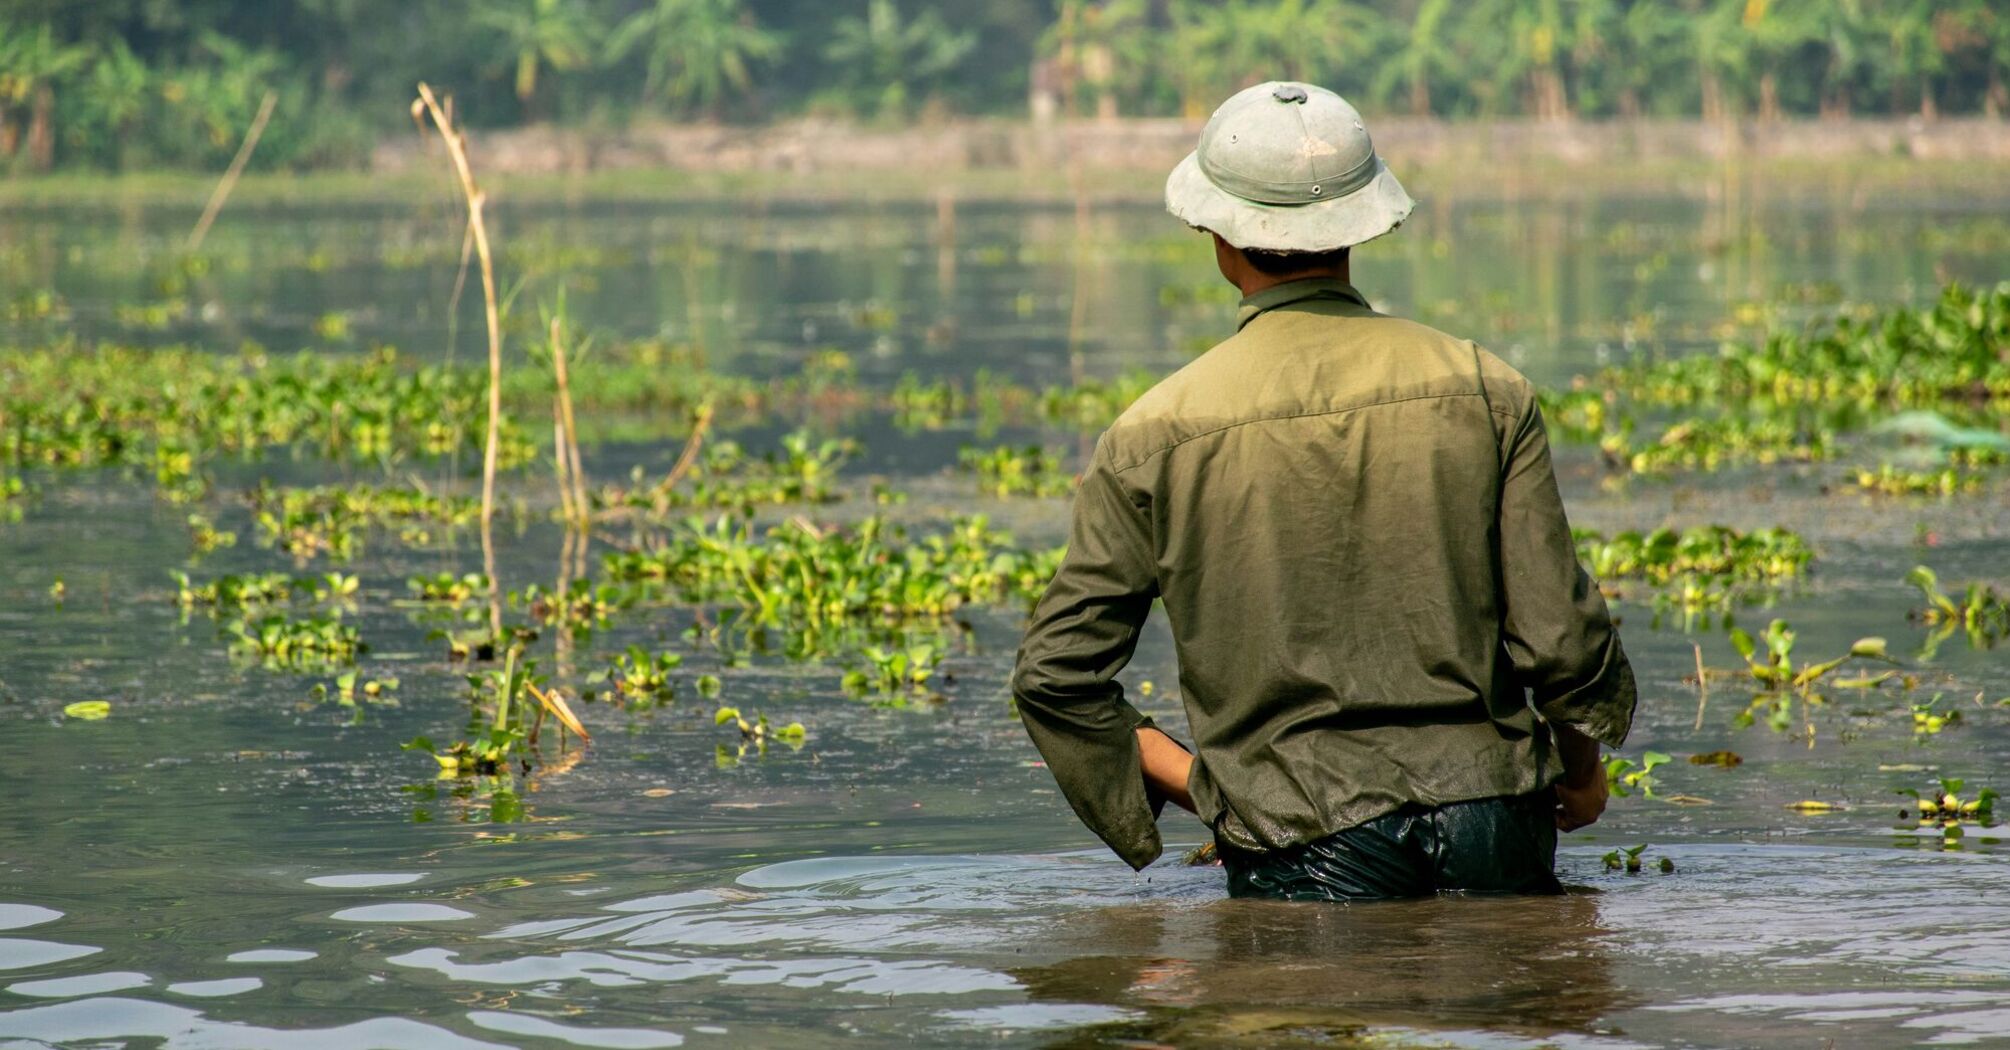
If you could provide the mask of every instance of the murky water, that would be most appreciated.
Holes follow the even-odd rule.
[[[1684,632],[1622,603],[1644,705],[1629,753],[1739,751],[1741,767],[1662,766],[1660,799],[1628,798],[1562,851],[1568,897],[1320,907],[1224,901],[1219,872],[1164,863],[1134,877],[1075,824],[1004,703],[1016,622],[980,612],[950,658],[946,704],[886,711],[843,699],[836,666],[762,657],[727,674],[724,701],[811,727],[807,747],[738,754],[697,697],[648,714],[588,708],[593,747],[532,777],[523,823],[492,824],[399,741],[459,731],[467,687],[399,598],[408,574],[478,567],[471,536],[446,552],[370,544],[355,622],[373,648],[365,668],[401,678],[397,705],[352,711],[310,696],[311,679],[231,665],[207,618],[185,621],[165,596],[166,570],[189,562],[186,512],[113,475],[43,476],[21,519],[0,534],[0,1046],[337,1047],[588,1046],[1645,1046],[1982,1044],[2010,1040],[2010,850],[1978,832],[1953,849],[1899,821],[1900,795],[1943,776],[2010,790],[2010,659],[1951,641],[1920,674],[1964,719],[1920,741],[1904,700],[1873,695],[1820,712],[1817,742],[1729,722],[1750,696],[1715,688],[1698,722],[1693,641],[1717,667],[1736,661],[1720,629]],[[848,351],[868,381],[991,370],[1038,382],[1177,365],[1226,330],[1232,303],[1213,285],[1205,246],[1144,205],[1074,211],[962,201],[949,228],[936,205],[510,205],[497,233],[534,296],[566,280],[575,315],[610,334],[702,342],[717,368],[781,374],[822,346]],[[1835,298],[1917,301],[1944,279],[1992,280],[2010,273],[2010,201],[1738,187],[1690,196],[1596,195],[1553,203],[1428,200],[1412,229],[1362,252],[1356,283],[1389,308],[1478,336],[1550,383],[1625,353],[1705,347],[1780,300],[1794,317]],[[0,220],[1,299],[53,289],[59,315],[0,321],[14,344],[56,336],[355,350],[382,339],[423,355],[477,354],[478,322],[445,323],[458,241],[443,209],[386,205],[234,211],[213,233],[214,269],[176,277],[164,263],[190,217],[175,211],[19,211]],[[1712,521],[1801,527],[1822,556],[1809,583],[1742,621],[1790,618],[1806,654],[1833,654],[1864,634],[1917,650],[1904,571],[1925,560],[1949,579],[2005,579],[2007,487],[1946,503],[1824,495],[1825,466],[1603,490],[1587,451],[1565,451],[1566,493],[1578,522],[1609,529]],[[915,493],[908,515],[983,508],[1033,541],[1059,537],[1066,501],[985,501],[943,470],[968,434],[908,434],[867,419],[860,467]],[[513,586],[555,575],[561,536],[540,524],[504,531],[503,576]],[[689,614],[631,615],[594,644],[678,645]],[[1174,683],[1170,639],[1155,624],[1126,679]],[[202,560],[201,574],[286,566],[247,540]],[[591,449],[590,467],[663,462],[675,449],[636,445]],[[1648,842],[1646,874],[1606,873],[1602,853]],[[109,699],[107,721],[64,720],[64,704]],[[223,494],[208,509],[223,527],[244,529],[247,512]],[[1163,824],[1170,843],[1197,843],[1201,829],[1175,814]],[[1146,705],[1177,726],[1175,690],[1161,686]],[[717,654],[692,647],[687,670],[716,669]],[[1804,798],[1841,806],[1822,814],[1787,809]]]

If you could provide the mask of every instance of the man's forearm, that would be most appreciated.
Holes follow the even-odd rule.
[[[1600,746],[1598,741],[1562,723],[1550,723],[1565,771],[1565,782],[1572,784],[1584,784],[1601,775]]]
[[[1193,756],[1169,737],[1155,728],[1140,728],[1136,730],[1144,779],[1151,788],[1183,809],[1194,813],[1195,807],[1187,787]]]

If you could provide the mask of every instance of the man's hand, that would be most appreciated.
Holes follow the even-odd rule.
[[[1555,786],[1557,802],[1556,823],[1559,830],[1568,832],[1596,823],[1606,807],[1610,790],[1600,759],[1598,742],[1566,725],[1552,723],[1552,727],[1565,769],[1565,778]]]
[[[1596,822],[1606,807],[1609,793],[1607,781],[1601,772],[1595,772],[1583,783],[1574,783],[1568,779],[1557,784],[1555,790],[1558,804],[1556,822],[1558,829],[1565,832],[1573,831]]]
[[[1156,728],[1139,728],[1136,732],[1140,753],[1143,776],[1148,785],[1180,808],[1193,812],[1195,807],[1187,788],[1193,755]]]

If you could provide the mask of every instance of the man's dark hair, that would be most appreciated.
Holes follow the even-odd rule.
[[[1286,276],[1300,272],[1335,268],[1345,263],[1348,258],[1349,248],[1320,252],[1282,252],[1244,249],[1243,253],[1258,271],[1272,277]]]

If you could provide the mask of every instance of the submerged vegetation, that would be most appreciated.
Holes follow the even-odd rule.
[[[1951,284],[1932,306],[1849,311],[1803,330],[1775,330],[1755,344],[1725,344],[1718,353],[1610,367],[1545,400],[1562,435],[1598,443],[1616,470],[1646,475],[1738,465],[1828,460],[1873,438],[1898,439],[1951,466],[1978,467],[2010,459],[2010,438],[1999,432],[2010,407],[2010,363],[1999,350],[2010,338],[2010,282],[1979,291]],[[1884,463],[1853,475],[1862,488],[1914,491],[1966,486],[1967,473],[1926,481]]]

